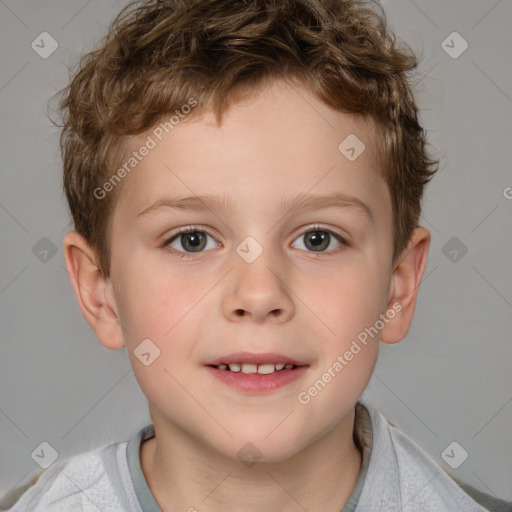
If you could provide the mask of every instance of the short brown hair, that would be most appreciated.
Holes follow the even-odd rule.
[[[177,110],[192,97],[197,100],[197,106],[188,118],[202,111],[213,111],[221,123],[222,114],[241,94],[248,94],[267,79],[281,78],[297,80],[328,106],[342,112],[369,116],[378,128],[378,150],[381,172],[389,187],[393,208],[394,258],[401,254],[419,220],[424,187],[436,171],[438,162],[428,157],[426,150],[426,134],[420,125],[408,75],[419,63],[407,45],[399,45],[387,27],[385,15],[379,3],[344,0],[165,0],[131,2],[115,18],[98,48],[82,57],[77,73],[63,91],[59,107],[63,117],[61,146],[64,168],[64,188],[76,229],[96,249],[103,274],[110,275],[109,223],[120,187],[99,201],[93,192],[113,175],[124,141],[157,125],[164,116]]]

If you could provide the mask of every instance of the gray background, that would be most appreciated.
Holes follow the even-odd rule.
[[[485,492],[505,499],[512,500],[512,271],[512,194],[511,151],[512,73],[512,5],[510,1],[424,0],[385,0],[384,5],[391,27],[421,55],[421,78],[415,90],[431,142],[441,157],[441,169],[426,193],[422,222],[432,233],[431,251],[412,329],[406,340],[394,346],[381,344],[381,355],[365,397],[420,443],[444,469]],[[60,458],[130,437],[150,420],[145,399],[135,382],[126,352],[104,349],[79,312],[64,266],[61,237],[71,226],[61,186],[61,171],[57,131],[47,119],[47,100],[66,83],[69,71],[83,51],[89,50],[115,14],[126,2],[118,0],[0,1],[0,55],[1,161],[0,214],[2,240],[0,282],[1,346],[0,369],[0,497],[39,467],[30,455],[44,440],[53,446]],[[445,463],[440,453],[455,440],[470,454],[456,471]],[[44,60],[30,46],[45,30],[58,42],[58,49]],[[451,57],[441,43],[456,30],[470,46],[457,58]],[[448,38],[452,53],[460,49],[461,40]]]

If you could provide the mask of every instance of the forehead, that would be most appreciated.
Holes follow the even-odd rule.
[[[263,204],[285,205],[291,198],[308,194],[343,193],[370,205],[371,213],[380,214],[389,213],[390,207],[387,187],[376,166],[375,141],[376,133],[374,124],[370,119],[333,110],[313,96],[307,89],[284,82],[274,82],[254,95],[231,106],[224,114],[222,123],[218,125],[212,112],[183,115],[177,122],[159,125],[136,137],[131,138],[125,146],[124,159],[135,158],[134,154],[146,145],[151,148],[123,180],[119,204],[122,209],[128,206],[135,216],[158,200],[180,196],[209,195],[219,196],[226,206],[243,206],[246,212],[256,214]]]

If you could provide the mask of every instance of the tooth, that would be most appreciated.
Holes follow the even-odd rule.
[[[275,371],[275,367],[273,363],[267,363],[269,364],[264,364],[258,365],[257,372],[259,374],[270,374],[274,372]]]
[[[257,365],[253,364],[245,363],[243,363],[241,367],[242,373],[247,374],[253,374],[257,373]]]
[[[239,364],[234,363],[230,363],[229,366],[230,371],[237,372],[239,372],[241,368]]]
[[[275,366],[276,370],[281,370],[283,369],[285,365],[282,363],[277,363],[279,364],[275,364]]]
[[[286,364],[285,367],[285,369],[289,369],[293,368],[293,364]]]
[[[219,364],[218,367],[218,369],[222,370],[226,370],[227,369],[227,365],[223,364]]]

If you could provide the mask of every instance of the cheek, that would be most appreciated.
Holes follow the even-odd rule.
[[[190,325],[199,321],[200,309],[196,306],[208,287],[190,281],[189,277],[148,271],[138,272],[137,277],[126,281],[123,291],[125,297],[130,297],[123,302],[122,315],[126,321],[124,335],[134,374],[143,392],[150,402],[158,406],[176,402],[177,397],[186,402],[180,383],[186,382],[188,369],[184,362],[193,362],[194,333]],[[149,364],[144,364],[143,352],[151,354],[145,359]],[[194,402],[189,407],[194,408]]]
[[[126,278],[120,288],[120,293],[123,298],[119,313],[128,334],[130,344],[136,343],[145,338],[153,339],[158,345],[167,343],[175,330],[199,300],[204,291],[199,284],[182,275],[177,276],[170,273],[156,272],[151,269],[147,268],[145,270],[131,273],[131,277]]]
[[[317,334],[324,332],[321,340],[322,348],[317,366],[297,398],[298,406],[316,424],[315,429],[329,428],[354,406],[370,379],[378,357],[379,338],[374,326],[381,313],[385,288],[385,278],[369,265],[353,265],[326,280],[321,290],[314,288],[309,289],[312,305],[318,305],[319,327],[315,329]]]
[[[136,376],[143,389],[150,393],[153,386],[172,380],[169,373],[176,377],[180,382],[186,380],[187,364],[199,364],[195,350],[197,340],[199,339],[198,330],[205,321],[204,297],[212,285],[210,280],[200,277],[193,279],[185,273],[158,271],[154,267],[143,272],[132,273],[133,279],[126,279],[122,291],[124,299],[122,313],[125,340]],[[149,368],[136,359],[141,347],[146,346],[157,355]],[[145,345],[141,345],[142,341],[150,339],[151,343],[144,341]],[[154,391],[160,393],[158,386]]]
[[[307,303],[316,314],[319,321],[324,324],[326,337],[331,347],[341,349],[363,330],[374,325],[380,314],[384,312],[386,304],[387,278],[378,266],[361,258],[361,261],[356,261],[340,267],[329,275],[317,281],[309,280],[303,293],[308,298]]]

